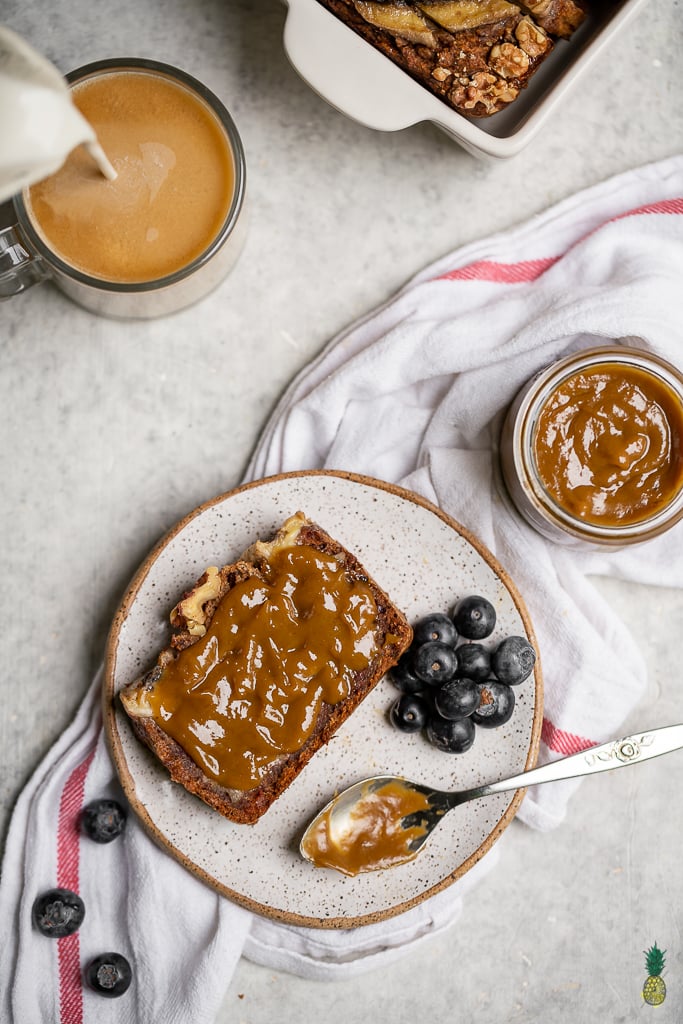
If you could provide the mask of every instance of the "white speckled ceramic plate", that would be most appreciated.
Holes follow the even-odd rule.
[[[352,878],[327,869],[317,869],[298,856],[298,841],[311,816],[339,789],[375,773],[398,774],[439,787],[471,787],[530,768],[536,761],[541,726],[542,692],[540,669],[516,690],[517,704],[509,724],[494,730],[478,730],[474,746],[465,755],[449,755],[432,748],[423,737],[400,734],[388,723],[387,712],[396,692],[385,678],[256,825],[237,825],[226,820],[171,780],[163,767],[134,736],[115,694],[149,667],[169,637],[168,616],[179,595],[211,564],[231,563],[256,537],[268,537],[292,513],[301,509],[354,553],[412,621],[433,610],[448,610],[461,596],[480,592],[495,604],[498,620],[490,644],[508,634],[526,635],[534,642],[532,628],[521,598],[509,577],[475,538],[435,507],[414,494],[374,480],[339,473],[315,472],[283,475],[260,481],[212,500],[190,514],[161,541],[138,571],[114,620],[108,643],[104,689],[105,725],[118,773],[129,801],[152,835],[198,877],[247,908],[274,918],[311,926],[350,927],[377,921],[405,910],[456,880],[484,855],[514,816],[523,795],[500,794],[469,803],[446,817],[417,859],[405,865]]]

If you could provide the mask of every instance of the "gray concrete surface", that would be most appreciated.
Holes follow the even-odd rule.
[[[423,265],[461,244],[520,222],[558,200],[609,175],[682,150],[681,3],[652,0],[602,57],[596,72],[577,84],[530,147],[510,163],[478,163],[428,124],[394,134],[376,134],[345,119],[312,93],[289,66],[281,45],[285,8],[277,2],[119,0],[115,10],[75,0],[65,10],[30,0],[6,5],[0,16],[64,70],[109,55],[145,55],[179,65],[211,86],[233,111],[247,150],[251,213],[248,244],[232,277],[201,305],[168,319],[142,324],[95,319],[46,284],[0,308],[0,470],[2,707],[0,711],[0,796],[3,833],[16,795],[45,751],[70,719],[101,659],[108,625],[129,577],[161,534],[195,505],[237,483],[267,415],[284,387],[338,330],[386,299]],[[393,965],[347,982],[311,982],[242,961],[229,987],[218,1022],[321,1021],[348,1024],[373,1019],[574,1024],[581,1021],[678,1023],[683,1017],[682,873],[680,860],[682,755],[584,782],[561,829],[541,836],[515,823],[501,841],[501,861],[450,931]],[[650,665],[648,697],[625,725],[624,732],[681,719],[679,646],[683,628],[681,593],[602,582],[600,586],[639,638]],[[667,949],[667,1000],[659,1009],[643,1006],[643,952],[654,940]]]

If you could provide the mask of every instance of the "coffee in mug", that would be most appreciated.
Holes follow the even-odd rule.
[[[245,173],[243,150],[235,126],[222,104],[197,81],[169,66],[142,60],[109,60],[90,65],[69,75],[74,103],[95,130],[99,142],[115,170],[115,181],[104,178],[84,145],[74,149],[58,172],[25,190],[15,202],[20,233],[60,287],[88,309],[114,316],[153,316],[174,311],[201,298],[227,274],[241,247]]]

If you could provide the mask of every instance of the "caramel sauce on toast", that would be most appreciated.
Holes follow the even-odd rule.
[[[346,572],[342,559],[301,543],[273,551],[254,576],[242,581],[228,591],[218,605],[204,634],[166,665],[146,697],[153,717],[165,733],[173,737],[209,778],[229,790],[252,790],[280,757],[300,749],[312,734],[323,704],[335,705],[348,697],[356,674],[369,666],[376,651],[377,606],[368,583]]]

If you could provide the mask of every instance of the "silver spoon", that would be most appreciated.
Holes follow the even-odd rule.
[[[332,867],[347,874],[355,874],[408,861],[414,858],[447,812],[468,801],[494,794],[549,782],[602,772],[645,760],[683,747],[683,724],[669,726],[595,746],[581,752],[490,784],[458,792],[445,792],[397,776],[380,775],[356,783],[334,797],[309,824],[300,842],[300,855],[318,866]],[[394,850],[393,859],[380,856],[379,845]]]

